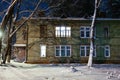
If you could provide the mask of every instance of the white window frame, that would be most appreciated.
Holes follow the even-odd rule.
[[[88,45],[80,45],[80,53],[80,57],[88,57],[87,54],[87,47],[89,47],[89,53],[90,51],[90,46]],[[81,51],[81,47],[84,47],[84,50],[85,54],[84,52],[85,56],[82,56],[81,53],[82,55]],[[96,45],[94,48],[95,53],[94,51],[94,56],[92,57],[96,57]]]
[[[67,57],[71,57],[71,46],[72,45],[56,45],[55,48],[55,57]],[[61,47],[64,47],[65,47],[65,56],[62,56],[61,49],[62,51]],[[57,49],[59,50],[59,56],[56,55],[57,52],[56,51],[57,50],[56,47],[59,46],[61,48]],[[68,56],[67,55],[67,50],[69,50],[70,51],[70,55]],[[67,49],[67,46],[69,46],[70,48],[70,49]]]
[[[80,29],[80,38],[90,38],[90,28],[91,30],[90,26],[81,26]],[[85,33],[89,32],[89,37],[87,37],[87,34]],[[84,36],[81,36],[81,33],[84,32]],[[86,29],[89,28],[89,30]],[[82,28],[83,28],[83,29],[82,30]]]
[[[55,29],[55,33],[56,37],[71,37],[71,27],[67,26],[57,26]]]
[[[105,45],[104,48],[104,56],[107,57],[110,57],[110,47],[109,45]],[[106,55],[106,51],[108,51],[108,53],[109,51],[108,56]]]
[[[46,45],[40,45],[40,57],[46,57]]]

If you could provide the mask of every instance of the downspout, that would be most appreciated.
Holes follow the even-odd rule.
[[[28,61],[28,35],[29,27],[27,23],[26,27],[27,33],[25,34],[27,34],[26,47],[25,59],[25,63],[29,62]]]

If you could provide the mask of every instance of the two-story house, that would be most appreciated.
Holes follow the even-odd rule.
[[[14,51],[18,61],[24,61],[28,63],[68,63],[73,62],[82,63],[86,63],[88,60],[89,53],[90,47],[90,28],[92,20],[91,19],[73,18],[51,18],[43,17],[41,18],[31,18],[16,34],[16,36],[17,40],[15,45],[14,43]],[[94,47],[93,62],[96,63],[120,63],[120,19],[96,19],[96,21],[94,31]],[[17,25],[18,25],[25,19],[22,20],[17,23]]]

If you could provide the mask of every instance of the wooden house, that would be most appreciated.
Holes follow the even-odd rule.
[[[12,46],[14,46],[14,53],[16,56],[17,60],[22,62],[24,61],[28,63],[87,63],[89,54],[90,44],[90,31],[91,19],[73,18],[51,18],[43,17],[41,18],[31,18],[16,34],[16,39],[17,37],[16,43]],[[96,21],[94,31],[94,47],[93,62],[96,63],[120,63],[120,19],[109,19],[105,18],[107,19],[96,19]],[[22,19],[24,20],[19,21],[19,25],[21,23],[26,19]]]

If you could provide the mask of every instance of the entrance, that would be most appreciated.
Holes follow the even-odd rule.
[[[24,62],[25,60],[26,48],[26,44],[15,44],[14,47],[14,53],[15,59],[14,60],[18,62]]]

